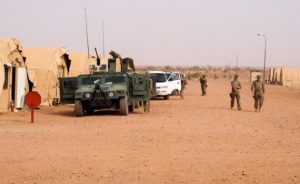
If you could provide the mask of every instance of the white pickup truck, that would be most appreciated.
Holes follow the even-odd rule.
[[[156,85],[156,97],[164,97],[164,99],[169,99],[169,96],[172,95],[177,95],[180,93],[181,89],[181,84],[180,73],[178,72],[173,72],[155,71],[149,71],[151,77],[154,83],[155,81]]]

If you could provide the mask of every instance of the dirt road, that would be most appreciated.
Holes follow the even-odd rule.
[[[30,124],[29,112],[9,113],[1,113],[0,118],[0,183],[37,183],[46,184],[60,183],[139,184],[232,183],[300,183],[300,90],[274,86],[267,86],[265,107],[261,113],[254,113],[253,103],[249,82],[243,82],[242,97],[242,111],[230,110],[229,105],[229,95],[230,89],[228,81],[210,79],[208,83],[208,95],[204,97],[200,96],[200,88],[198,82],[189,82],[186,92],[185,100],[181,100],[177,97],[172,97],[169,101],[157,100],[151,101],[151,111],[149,115],[143,113],[141,109],[126,117],[120,116],[115,112],[99,112],[95,115],[78,118],[73,116],[73,106],[43,107],[36,112],[36,123]]]

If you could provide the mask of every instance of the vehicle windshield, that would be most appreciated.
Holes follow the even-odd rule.
[[[110,83],[115,84],[125,83],[125,77],[123,76],[109,76],[111,77],[107,77],[106,76],[105,81],[106,84]]]
[[[94,77],[89,76],[87,77],[85,77],[81,79],[81,85],[94,85],[94,81],[98,80],[99,79],[101,78],[98,76],[92,76]]]
[[[171,75],[171,73],[166,73],[166,77],[168,80]]]
[[[151,74],[151,76],[155,76],[155,80],[157,84],[158,83],[166,82],[167,78],[166,80],[166,75],[163,73],[155,73]]]

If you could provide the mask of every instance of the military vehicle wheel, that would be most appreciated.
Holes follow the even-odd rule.
[[[129,111],[128,105],[128,101],[127,98],[128,98],[126,94],[125,97],[121,98],[120,98],[119,102],[120,108],[120,114],[123,115],[128,115]]]
[[[87,109],[87,113],[89,114],[93,114],[94,112],[94,108],[90,107]]]
[[[134,105],[129,105],[128,108],[129,112],[134,112]]]
[[[169,95],[165,96],[164,97],[165,100],[169,100]]]
[[[79,100],[75,100],[75,114],[77,117],[81,117],[84,116],[84,112],[82,102]]]

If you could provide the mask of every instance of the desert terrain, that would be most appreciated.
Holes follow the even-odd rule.
[[[254,112],[252,95],[250,91],[250,82],[242,81],[242,111],[229,109],[229,100],[230,85],[228,80],[220,80],[208,79],[207,97],[200,96],[200,87],[198,81],[189,81],[183,100],[176,96],[167,101],[158,99],[151,101],[151,114],[145,114],[141,108],[128,116],[119,116],[117,112],[106,111],[80,118],[73,116],[73,105],[62,105],[55,107],[42,107],[36,111],[36,123],[30,124],[30,112],[6,113],[0,114],[0,184],[27,183],[47,184],[60,183],[135,184],[187,184],[210,183],[300,183],[300,89],[267,85],[263,112]]]

